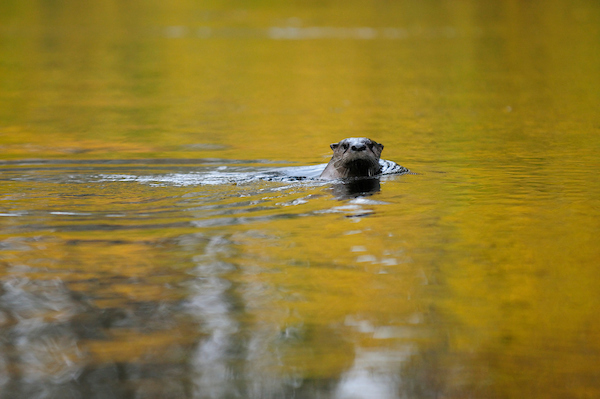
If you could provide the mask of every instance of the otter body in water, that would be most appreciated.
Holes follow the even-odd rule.
[[[334,152],[332,157],[325,169],[320,176],[321,179],[335,179],[365,177],[374,177],[382,173],[382,167],[388,173],[405,173],[409,170],[389,161],[380,160],[380,156],[384,146],[368,138],[348,138],[337,143],[331,144],[331,148]]]

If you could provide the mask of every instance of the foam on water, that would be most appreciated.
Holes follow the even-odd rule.
[[[220,166],[216,168],[198,172],[157,174],[151,175],[117,174],[102,174],[98,177],[103,181],[133,181],[153,185],[166,185],[185,186],[208,185],[242,184],[260,181],[272,181],[286,183],[301,181],[322,184],[323,180],[318,179],[327,164],[318,164],[309,166],[270,168],[243,167],[237,166]],[[410,171],[392,161],[384,160],[379,160],[382,170],[381,175],[403,174]]]

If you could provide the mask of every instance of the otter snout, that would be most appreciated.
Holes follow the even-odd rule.
[[[351,146],[351,149],[356,152],[358,152],[363,151],[367,149],[367,147],[366,145],[361,143],[362,144],[356,144]]]

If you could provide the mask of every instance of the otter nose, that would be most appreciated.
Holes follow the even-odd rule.
[[[366,150],[366,145],[364,144],[354,144],[356,145],[352,145],[351,149],[354,151],[358,152]]]

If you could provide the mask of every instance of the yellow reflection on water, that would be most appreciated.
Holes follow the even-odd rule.
[[[339,381],[338,398],[360,383],[418,397],[595,397],[600,390],[597,370],[599,342],[597,265],[600,186],[598,182],[600,55],[597,44],[600,11],[595,1],[572,2],[336,2],[301,4],[172,1],[168,3],[99,1],[92,4],[5,1],[0,7],[0,179],[0,256],[3,290],[1,326],[9,339],[25,319],[37,335],[38,326],[72,320],[89,327],[79,338],[84,352],[78,353],[75,336],[44,347],[63,348],[71,364],[83,359],[90,364],[157,361],[191,363],[203,371],[211,361],[235,375]],[[327,162],[330,143],[349,136],[368,136],[385,144],[384,158],[397,161],[418,174],[383,179],[380,192],[361,200],[338,199],[328,186],[294,186],[276,191],[272,182],[183,187],[139,182],[134,177],[156,172],[128,165],[92,164],[31,166],[31,159],[92,160],[219,158],[226,162],[267,160],[300,165]],[[130,173],[133,179],[104,181],[98,175]],[[13,353],[27,353],[27,347],[11,341]],[[196,172],[172,166],[162,174]]]

